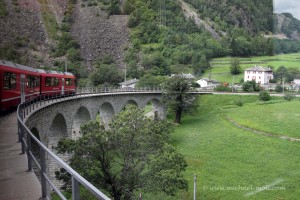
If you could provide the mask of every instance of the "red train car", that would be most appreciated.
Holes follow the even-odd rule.
[[[75,92],[75,77],[72,73],[66,72],[62,72],[46,70],[39,69],[40,76],[41,80],[41,94],[53,94],[57,95],[74,94]]]
[[[16,107],[20,103],[28,99],[42,94],[57,95],[64,95],[75,94],[75,77],[72,73],[66,72],[60,72],[33,68],[21,65],[8,61],[0,60],[0,112],[7,110],[12,107]]]
[[[10,108],[10,107],[14,107],[18,105],[18,104],[26,99],[36,96],[40,94],[40,79],[39,74],[37,70],[33,68],[21,65],[8,61],[1,60],[0,63],[0,101],[1,99],[0,106],[0,111],[6,110]]]

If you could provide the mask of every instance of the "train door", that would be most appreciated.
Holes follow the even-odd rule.
[[[20,79],[20,86],[21,98],[21,102],[24,102],[25,100],[26,95],[25,91],[26,83],[25,85],[26,82],[25,77],[26,79],[25,74],[21,74]]]
[[[62,78],[62,88],[61,95],[64,95],[65,85],[65,78]]]

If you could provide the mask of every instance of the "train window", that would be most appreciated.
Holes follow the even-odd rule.
[[[15,89],[16,87],[16,75],[15,73],[5,72],[4,71],[4,75],[3,82],[4,80],[3,87],[3,88],[8,90]]]
[[[45,85],[48,86],[58,86],[59,84],[59,78],[51,77],[46,77],[45,81]]]
[[[45,86],[51,86],[51,77],[46,77],[45,82]]]
[[[57,78],[53,78],[54,80],[54,85],[52,86],[58,86],[59,84],[59,79]]]
[[[39,87],[40,85],[40,77],[36,77],[36,87]]]
[[[73,84],[73,82],[71,78],[66,78],[66,86],[72,86]]]
[[[31,88],[36,87],[40,86],[39,85],[39,80],[38,79],[40,78],[37,77],[28,75],[27,78],[27,87]]]

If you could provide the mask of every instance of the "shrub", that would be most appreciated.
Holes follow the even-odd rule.
[[[283,92],[283,87],[280,85],[276,85],[275,90],[275,92]]]
[[[250,92],[256,91],[260,91],[261,89],[259,85],[253,80],[252,81],[248,81],[243,83],[242,87],[243,91]]]
[[[295,98],[295,95],[290,93],[286,93],[284,96],[284,98],[286,101],[290,101]]]
[[[259,99],[263,101],[268,101],[272,98],[271,97],[268,92],[269,91],[261,91],[259,94]]]
[[[228,87],[223,85],[224,84],[221,84],[219,85],[213,90],[221,92],[227,91],[228,92],[232,90],[232,89]]]
[[[241,98],[238,98],[235,102],[236,105],[242,107],[243,106],[243,102]]]
[[[81,61],[82,59],[80,53],[78,49],[77,49],[72,48],[68,50],[67,53],[67,58],[72,62]]]

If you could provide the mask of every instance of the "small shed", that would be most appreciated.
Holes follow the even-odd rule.
[[[128,80],[120,83],[118,84],[123,88],[135,88],[135,86],[138,81],[139,80],[135,78],[135,79]]]

